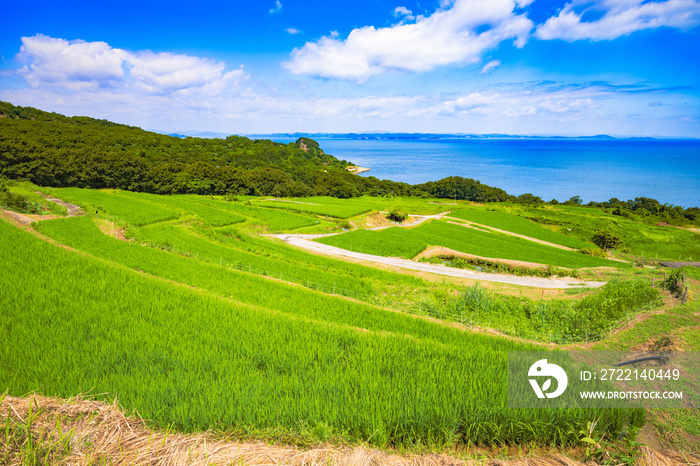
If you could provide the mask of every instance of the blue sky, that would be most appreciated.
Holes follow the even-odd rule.
[[[168,132],[209,131],[231,134],[286,132],[364,132],[381,131],[571,135],[609,134],[623,136],[700,137],[700,0],[422,0],[357,0],[353,3],[312,0],[265,0],[231,2],[120,2],[118,7],[100,2],[6,2],[0,9],[4,21],[0,36],[0,100],[70,115],[86,115]]]

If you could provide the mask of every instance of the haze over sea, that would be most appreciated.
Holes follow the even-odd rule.
[[[361,175],[415,184],[455,176],[477,179],[485,184],[501,188],[514,195],[529,193],[542,197],[546,201],[556,199],[562,202],[577,194],[585,201],[605,201],[615,197],[621,200],[649,197],[661,202],[687,207],[700,206],[700,140],[630,139],[432,139],[341,139],[316,137],[324,152],[372,170]],[[290,142],[289,138],[272,138],[280,142]]]

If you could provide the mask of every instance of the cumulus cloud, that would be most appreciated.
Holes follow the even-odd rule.
[[[378,29],[368,26],[353,30],[345,40],[332,36],[326,36],[315,42],[309,42],[292,52],[290,61],[283,65],[294,74],[308,74],[313,76],[354,80],[362,82],[375,75],[391,70],[415,72],[427,71],[442,65],[466,65],[480,62],[483,52],[496,48],[503,40],[513,40],[516,46],[523,47],[534,24],[525,15],[515,13],[516,4],[514,0],[454,0],[454,2],[441,2],[441,8],[428,17],[418,17],[415,22]]]
[[[598,0],[592,3],[588,0],[575,0],[564,7],[557,16],[551,17],[535,31],[536,37],[546,40],[557,39],[572,41],[587,39],[597,41],[614,39],[640,30],[667,27],[686,29],[700,24],[700,0],[668,0],[660,2],[646,2],[642,0]],[[586,13],[600,16],[592,21],[585,21]]]
[[[128,54],[121,50],[112,48],[104,42],[69,41],[62,39],[56,39],[41,34],[31,37],[23,37],[18,59],[26,64],[19,72],[34,87],[44,83],[57,84],[75,88],[96,87],[106,87],[123,79],[124,73],[122,65]]]
[[[31,37],[23,37],[18,59],[26,64],[18,71],[33,87],[48,85],[76,89],[97,89],[118,88],[122,90],[134,89],[154,94],[168,94],[179,92],[208,91],[216,94],[229,86],[235,86],[247,78],[242,69],[227,71],[223,62],[180,54],[145,51],[133,52],[111,47],[106,42],[87,42],[80,40],[71,41],[40,35]]]
[[[295,35],[300,33],[301,31],[295,28],[288,28],[287,27],[286,32],[292,35]]]

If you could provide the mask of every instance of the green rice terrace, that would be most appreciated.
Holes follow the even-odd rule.
[[[664,414],[640,409],[510,410],[507,400],[508,352],[553,349],[650,349],[700,350],[697,268],[661,269],[659,262],[700,259],[698,230],[645,223],[595,209],[491,203],[486,205],[419,197],[291,198],[244,196],[159,195],[117,190],[42,188],[26,182],[11,182],[7,192],[25,195],[27,204],[8,208],[0,224],[0,369],[0,391],[16,397],[31,393],[64,398],[89,393],[104,401],[116,398],[128,413],[136,412],[155,428],[191,432],[212,430],[240,438],[301,445],[323,442],[369,445],[399,451],[461,451],[468,446],[495,448],[514,445],[565,448],[579,447],[581,426],[596,420],[596,432],[615,438],[643,427],[657,442],[681,449],[696,449],[700,435],[700,418],[684,410]],[[602,248],[593,243],[602,230],[615,240],[613,247]],[[666,435],[670,424],[680,424],[683,435]],[[67,202],[81,207],[80,216],[65,207]]]

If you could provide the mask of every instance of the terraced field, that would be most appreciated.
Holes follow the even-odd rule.
[[[140,226],[150,223],[178,218],[180,214],[177,210],[161,205],[157,205],[142,199],[138,199],[128,196],[123,196],[115,192],[110,192],[72,188],[62,188],[53,190],[62,200],[82,205],[88,212],[99,211],[106,213],[134,226]]]
[[[700,258],[700,243],[697,232],[669,225],[655,225],[631,220],[624,217],[608,214],[595,209],[579,207],[562,206],[557,208],[542,209],[538,208],[530,208],[522,209],[519,214],[533,221],[546,226],[555,226],[561,230],[565,229],[568,235],[583,240],[589,240],[599,230],[608,231],[619,236],[621,240],[621,244],[614,249],[618,252],[629,254],[633,256],[657,260],[692,261]]]
[[[455,441],[485,443],[541,441],[567,442],[569,428],[594,416],[601,416],[601,424],[614,431],[628,422],[639,424],[644,418],[642,412],[573,410],[566,413],[507,409],[505,372],[508,351],[533,349],[532,346],[492,337],[466,334],[458,329],[322,295],[264,279],[251,280],[245,274],[102,236],[96,229],[85,235],[82,227],[91,220],[83,217],[42,223],[42,231],[111,260],[104,262],[53,246],[0,222],[2,266],[19,271],[12,277],[2,274],[2,308],[13,326],[1,325],[3,370],[0,385],[20,394],[40,386],[46,394],[64,396],[87,391],[110,394],[157,424],[188,431],[206,429],[214,425],[222,429],[248,432],[282,428],[294,432],[303,424],[328,437],[368,440],[377,445],[444,444]],[[148,263],[150,270],[135,271]]]
[[[256,201],[255,205],[319,214],[323,216],[331,216],[335,218],[345,219],[363,214],[373,210],[382,211],[398,210],[412,213],[418,215],[433,215],[445,211],[444,206],[431,199],[403,198],[386,198],[365,196],[351,199],[341,199],[322,196],[317,197],[301,198],[286,200],[277,200],[271,199]]]
[[[452,211],[449,215],[453,217],[466,220],[507,231],[576,249],[592,247],[592,244],[558,233],[517,215],[495,210],[471,208]]]
[[[658,302],[658,293],[644,280],[616,282],[577,300],[535,300],[518,296],[505,297],[477,286],[430,282],[420,278],[313,255],[254,233],[279,230],[290,231],[314,228],[341,231],[344,222],[333,223],[311,213],[285,211],[244,202],[191,196],[157,196],[134,193],[56,190],[56,194],[99,211],[97,215],[43,221],[35,226],[39,233],[80,252],[65,250],[0,221],[0,266],[17,273],[0,275],[0,307],[7,318],[1,322],[0,387],[18,395],[39,387],[44,394],[64,397],[87,391],[115,397],[157,425],[191,432],[213,428],[245,436],[284,440],[307,434],[320,441],[368,442],[383,447],[525,444],[567,444],[578,439],[572,432],[588,420],[598,418],[601,431],[613,435],[644,422],[643,410],[514,410],[507,407],[507,352],[539,349],[533,343],[469,332],[474,321],[524,332],[533,340],[570,341],[609,332],[610,325],[640,306]],[[573,267],[613,266],[625,273],[628,266],[495,233],[434,220],[414,228],[392,228],[380,231],[357,230],[319,239],[332,245],[337,241],[372,254],[412,257],[428,245],[439,244],[458,251]],[[362,204],[376,212],[392,200],[349,201],[348,213]],[[102,233],[124,225],[133,240],[125,241]],[[419,309],[420,317],[383,304],[391,301]]]
[[[356,230],[344,234],[318,238],[318,242],[351,250],[364,252],[377,255],[402,257],[409,259],[414,257],[429,245],[446,247],[456,251],[484,257],[526,261],[541,264],[572,268],[593,267],[603,266],[620,268],[629,267],[629,264],[588,256],[575,251],[566,251],[519,238],[494,232],[490,232],[448,223],[444,221],[434,221],[415,228],[407,229],[397,227],[379,231]]]

